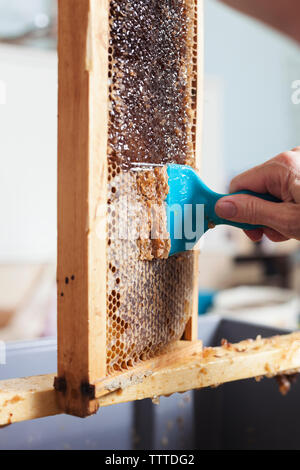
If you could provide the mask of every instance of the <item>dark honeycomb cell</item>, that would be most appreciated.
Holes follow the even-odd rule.
[[[136,172],[130,170],[135,163],[161,164],[173,162],[194,165],[195,155],[197,80],[197,6],[195,0],[111,0],[109,15],[110,26],[109,63],[108,193],[109,211],[108,215],[107,274],[107,365],[109,373],[130,367],[139,361],[155,356],[167,343],[181,338],[188,320],[192,312],[193,294],[194,255],[190,252],[164,260],[140,261],[137,240],[118,237],[119,232],[128,222],[126,207],[122,205],[125,197],[127,205],[136,203],[139,198]],[[136,220],[129,218],[129,225],[133,226]]]
[[[189,69],[193,66],[192,47],[193,42],[194,14],[191,2],[182,0],[112,0],[110,4],[110,61],[112,65],[110,84],[111,105],[110,110],[109,155],[124,168],[129,167],[132,162],[165,163],[169,162],[186,163],[187,159],[192,158],[192,136],[189,130],[191,122],[190,109],[195,103],[195,90],[190,89],[191,74]],[[194,103],[190,103],[192,97]]]

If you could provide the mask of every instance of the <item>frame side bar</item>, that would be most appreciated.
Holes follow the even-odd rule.
[[[107,133],[108,111],[108,0],[59,0],[59,35],[58,54],[59,58],[58,175],[58,261],[57,276],[58,298],[58,377],[55,382],[61,408],[67,413],[85,417],[97,411],[98,405],[97,400],[91,400],[87,392],[91,383],[106,375],[106,211],[107,189]]]

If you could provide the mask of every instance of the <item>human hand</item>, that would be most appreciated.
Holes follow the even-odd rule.
[[[242,195],[227,196],[219,200],[216,205],[215,210],[218,216],[233,221],[265,226],[265,228],[244,231],[251,240],[256,242],[260,240],[264,234],[271,240],[275,242],[285,241],[289,239],[295,239],[300,240],[300,146],[290,151],[285,152],[279,155],[263,164],[253,168],[239,175],[232,180],[230,187],[230,192],[237,192],[243,190],[249,190],[260,193],[268,193],[283,201],[280,203],[269,202],[252,196]]]

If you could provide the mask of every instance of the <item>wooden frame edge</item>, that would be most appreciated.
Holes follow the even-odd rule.
[[[173,354],[173,361],[160,367],[158,363],[153,371],[146,360],[144,364],[144,377],[140,378],[141,368],[137,373],[138,380],[131,379],[123,382],[123,387],[114,391],[110,391],[109,382],[106,380],[106,394],[96,400],[100,407],[158,396],[169,395],[178,392],[184,392],[189,390],[219,385],[223,383],[254,377],[266,376],[271,377],[285,373],[294,373],[300,369],[300,331],[295,333],[263,339],[259,337],[255,340],[246,340],[236,344],[224,342],[223,346],[215,348],[205,348],[202,352],[202,344],[190,343],[190,350],[184,345],[179,346],[180,352],[177,356]],[[62,413],[63,411],[57,399],[57,395],[53,388],[54,373],[49,375],[10,380],[0,382],[0,427],[16,422],[34,419]],[[111,389],[113,390],[115,377],[104,379],[110,381]],[[185,354],[182,353],[181,347],[185,347]],[[115,386],[120,384],[120,376]]]
[[[106,220],[107,194],[107,131],[108,107],[108,0],[59,0],[59,90],[58,163],[58,267],[57,274],[58,296],[58,376],[56,384],[60,405],[67,413],[85,417],[97,411],[98,403],[89,399],[89,384],[98,378],[106,375]]]
[[[195,154],[196,161],[195,165],[197,170],[200,171],[202,150],[202,143],[204,102],[204,26],[204,5],[203,0],[197,0],[197,50],[198,48],[197,57],[197,117],[196,140],[196,150]],[[194,271],[192,315],[187,324],[184,334],[184,340],[195,341],[198,337],[198,294],[199,286],[198,288],[199,268],[199,250],[196,246],[193,253],[194,259]]]

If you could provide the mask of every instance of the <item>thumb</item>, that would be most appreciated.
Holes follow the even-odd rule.
[[[256,225],[261,225],[269,227],[281,233],[290,235],[288,232],[293,230],[291,226],[295,216],[292,203],[277,203],[263,200],[257,197],[246,195],[235,195],[233,196],[226,196],[218,201],[215,207],[216,214],[220,217],[231,221],[251,224]]]

